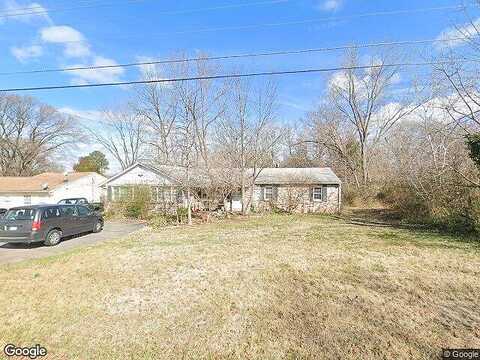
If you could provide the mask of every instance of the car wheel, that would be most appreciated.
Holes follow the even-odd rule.
[[[62,232],[58,230],[51,230],[47,235],[44,244],[47,246],[53,246],[58,245],[58,244],[60,241],[62,236]]]
[[[103,227],[103,223],[101,221],[97,221],[94,226],[94,230],[93,231],[94,233],[98,233],[102,231]]]

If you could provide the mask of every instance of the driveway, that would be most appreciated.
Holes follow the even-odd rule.
[[[42,244],[12,244],[0,243],[0,264],[11,263],[29,259],[33,259],[40,258],[64,252],[80,246],[89,245],[125,236],[144,227],[144,225],[136,222],[106,222],[104,229],[101,233],[95,233],[87,234],[65,239],[59,245],[52,247],[47,247]]]

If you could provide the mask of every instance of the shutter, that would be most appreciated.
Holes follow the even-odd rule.
[[[113,187],[109,186],[107,188],[107,198],[110,203],[113,199],[112,198],[112,188]]]
[[[327,187],[328,186],[324,185],[322,187],[322,202],[327,202],[328,198],[327,200]]]
[[[265,201],[265,194],[266,188],[267,187],[263,186],[261,187],[260,188],[261,192],[260,199],[261,201]]]
[[[274,201],[276,202],[278,199],[278,186],[272,186],[272,188],[273,196],[272,196]]]
[[[313,187],[309,189],[309,194],[310,202],[312,202],[313,204],[314,199],[313,195],[314,191],[314,187]]]

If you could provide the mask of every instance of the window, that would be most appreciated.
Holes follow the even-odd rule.
[[[24,205],[31,205],[31,195],[24,195]]]
[[[320,187],[315,187],[317,188],[313,188],[313,200],[316,201],[321,201],[323,200],[322,193],[322,188]]]
[[[273,200],[273,186],[266,186],[264,189],[264,200]]]
[[[118,187],[113,187],[113,200],[115,201],[119,201],[120,199],[120,188]]]
[[[77,206],[77,209],[79,216],[88,216],[90,214],[90,210],[87,207],[83,206]]]
[[[34,209],[17,209],[13,210],[9,210],[5,217],[5,220],[34,220],[36,212],[36,210]]]
[[[49,208],[45,209],[42,215],[42,218],[45,219],[56,218],[60,217],[60,211],[58,207],[53,207],[55,208]]]
[[[61,206],[60,208],[60,212],[63,217],[68,217],[75,216],[76,214],[75,207],[73,206]]]

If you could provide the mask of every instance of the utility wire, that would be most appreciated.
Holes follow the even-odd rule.
[[[0,18],[8,18],[24,16],[41,15],[47,15],[52,12],[58,12],[75,10],[87,8],[111,7],[115,7],[120,5],[132,3],[139,3],[145,0],[128,0],[122,3],[117,2],[101,3],[95,3],[63,8],[52,8],[48,9],[40,8],[40,6],[33,6],[30,8],[25,8],[31,11],[19,12],[11,12],[4,14],[0,13]]]
[[[267,28],[320,23],[325,22],[329,22],[350,20],[383,16],[402,15],[435,11],[448,11],[463,10],[468,7],[465,5],[458,5],[454,6],[432,7],[428,8],[410,9],[374,12],[334,17],[329,17],[292,21],[254,24],[248,25],[230,26],[179,31],[159,33],[149,37],[149,39],[169,36],[190,34],[205,33],[228,31],[233,31],[250,30],[262,28]],[[119,36],[115,37],[105,37],[104,40],[126,40],[130,39],[145,40],[145,37],[131,36]],[[73,40],[62,42],[63,44],[84,42],[84,40]],[[42,42],[35,42],[31,45],[38,45],[43,44]],[[162,13],[156,13],[157,15]]]
[[[219,10],[244,7],[285,3],[290,0],[271,0],[269,1],[263,1],[246,3],[214,6],[210,7],[180,10],[164,11],[156,12],[155,15],[170,15],[183,14],[215,10]],[[90,4],[79,6],[63,8],[43,9],[34,10],[34,7],[30,8],[33,11],[27,12],[11,13],[3,15],[0,12],[0,18],[6,18],[11,17],[47,14],[51,12],[57,12],[74,10],[88,8],[109,7],[121,5],[117,2],[113,3],[97,4]],[[130,0],[125,3],[137,3],[145,0]]]
[[[454,61],[459,62],[473,62],[476,60],[454,59],[447,61],[413,62],[407,63],[378,64],[378,65],[351,66],[324,68],[316,68],[281,71],[242,73],[238,73],[207,76],[185,77],[176,78],[144,80],[116,82],[95,83],[91,84],[67,85],[40,86],[36,87],[10,88],[0,89],[0,92],[13,92],[36,91],[46,90],[69,89],[119,86],[145,84],[168,83],[201,80],[209,80],[235,78],[243,78],[263,76],[272,76],[315,73],[334,72],[348,70],[363,70],[375,68],[410,67],[450,64]]]
[[[200,61],[206,61],[221,60],[236,59],[260,57],[292,55],[321,52],[335,51],[352,49],[378,47],[390,46],[417,45],[446,42],[459,41],[466,40],[462,36],[457,38],[412,40],[399,41],[393,42],[382,42],[352,45],[345,45],[330,47],[314,48],[294,50],[249,53],[239,54],[233,54],[229,55],[196,57],[179,59],[163,59],[140,62],[125,63],[112,65],[84,66],[69,67],[63,68],[40,69],[11,72],[0,72],[0,76],[12,75],[44,73],[65,72],[69,72],[83,70],[95,70],[144,66],[181,63]]]

